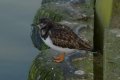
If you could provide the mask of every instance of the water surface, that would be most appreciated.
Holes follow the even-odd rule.
[[[0,0],[0,80],[27,80],[27,76],[33,59],[37,54],[39,52],[34,48],[30,38],[30,33],[31,29],[30,25],[32,22],[34,16],[37,10],[40,6],[41,0]]]

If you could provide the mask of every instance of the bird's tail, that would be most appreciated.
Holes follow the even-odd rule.
[[[87,41],[85,41],[81,39],[80,41],[79,39],[80,44],[79,42],[80,48],[80,49],[88,51],[93,52],[94,50],[93,46]]]

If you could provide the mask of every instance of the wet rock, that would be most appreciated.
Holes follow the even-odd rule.
[[[79,51],[75,53],[69,54],[65,56],[65,60],[62,63],[58,64],[53,61],[53,57],[60,53],[54,51],[50,49],[49,48],[49,47],[44,44],[39,35],[39,33],[37,27],[32,27],[31,36],[32,41],[35,47],[41,51],[38,56],[37,56],[33,62],[32,66],[31,67],[29,75],[29,79],[27,80],[64,80],[68,78],[73,78],[71,79],[76,80],[76,76],[75,79],[72,77],[76,75],[80,77],[82,77],[80,76],[86,73],[78,68],[80,67],[74,66],[75,59],[80,58],[86,57],[87,53],[84,51]],[[87,12],[87,10],[83,11],[85,9],[81,9],[81,7],[76,7],[70,4],[73,1],[73,3],[79,3],[79,2],[83,3],[85,2],[82,0],[50,0],[43,0],[42,4],[43,4],[39,10],[38,11],[34,18],[33,23],[37,23],[40,17],[47,17],[51,19],[56,22],[58,22],[62,24],[64,24],[70,27],[79,35],[81,35],[80,32],[89,27],[87,23],[85,18],[89,16],[85,13],[83,12]],[[77,61],[79,61],[76,65],[80,66],[79,65],[80,60]],[[77,20],[78,17],[81,20]],[[78,2],[76,1],[80,1]]]
[[[73,28],[73,30],[76,34],[80,33],[83,29],[87,29],[89,26],[86,24],[76,22],[63,20],[64,21],[62,21],[58,23],[63,24],[69,26],[72,30]]]
[[[72,63],[72,60],[79,57],[84,57],[86,54],[78,52],[73,53],[68,55],[66,55],[65,60],[61,63],[55,63],[53,60],[53,56],[57,55],[51,50],[49,49],[44,51],[43,51],[38,54],[40,55],[37,55],[33,62],[33,63],[29,72],[28,80],[50,80],[48,79],[53,80],[65,80],[65,78],[70,78],[78,76],[77,78],[80,79],[78,78],[83,77],[84,71],[80,70],[77,70],[77,67],[76,69]]]
[[[118,77],[118,80],[120,80],[120,77]]]
[[[78,1],[78,2],[82,2],[85,0],[67,0],[68,1],[65,0],[67,2],[63,2],[65,1],[63,0],[64,1],[59,2],[59,0],[53,0],[55,1],[50,0],[47,2],[49,3],[43,6],[47,6],[48,8],[52,8],[54,10],[55,9],[56,10],[60,10],[60,13],[63,14],[68,14],[63,17],[67,16],[68,19],[71,20],[69,19],[80,20],[84,20],[85,21],[89,19],[90,17],[91,19],[91,15],[87,16],[89,15],[85,15],[87,14],[91,14],[91,12],[94,12],[90,9],[86,9],[85,7],[76,7],[71,4],[71,2],[75,2],[76,3]],[[48,2],[51,1],[52,3]],[[64,3],[61,3],[62,2]]]
[[[43,4],[52,3],[50,2],[58,3],[69,2],[71,0],[42,0],[42,4]]]
[[[114,34],[115,34],[116,37],[120,38],[120,29],[113,29],[109,31]]]
[[[120,34],[118,34],[115,36],[120,38]]]
[[[72,4],[73,2],[74,4],[77,3],[77,4],[84,3],[87,1],[85,0],[70,0]]]
[[[85,72],[81,70],[78,70],[73,73],[76,75],[81,75],[79,76],[84,75],[85,75]]]
[[[52,56],[55,54],[51,53],[48,49],[48,51],[44,51],[38,54],[40,55],[36,56],[36,57],[33,62],[33,63],[29,72],[28,80],[64,80],[64,78],[62,70],[61,70],[59,65],[53,62]]]

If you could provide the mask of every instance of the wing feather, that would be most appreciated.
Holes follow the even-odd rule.
[[[73,29],[71,29],[67,26],[58,24],[55,26],[54,27],[51,31],[50,34],[50,36],[52,40],[54,45],[59,46],[65,48],[75,49],[84,50],[90,50],[91,49],[91,45],[88,43],[84,41],[75,34],[72,30]]]

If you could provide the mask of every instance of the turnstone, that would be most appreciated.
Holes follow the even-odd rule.
[[[39,21],[40,22],[36,25],[35,26],[39,27],[39,30],[40,36],[44,43],[52,49],[58,51],[62,52],[62,53],[58,55],[58,56],[54,58],[54,61],[59,63],[60,62],[64,61],[65,52],[66,53],[70,53],[76,50],[83,50],[90,51],[92,50],[92,46],[87,42],[78,37],[72,30],[71,28],[65,25],[60,24],[53,21],[48,18],[40,18]]]

